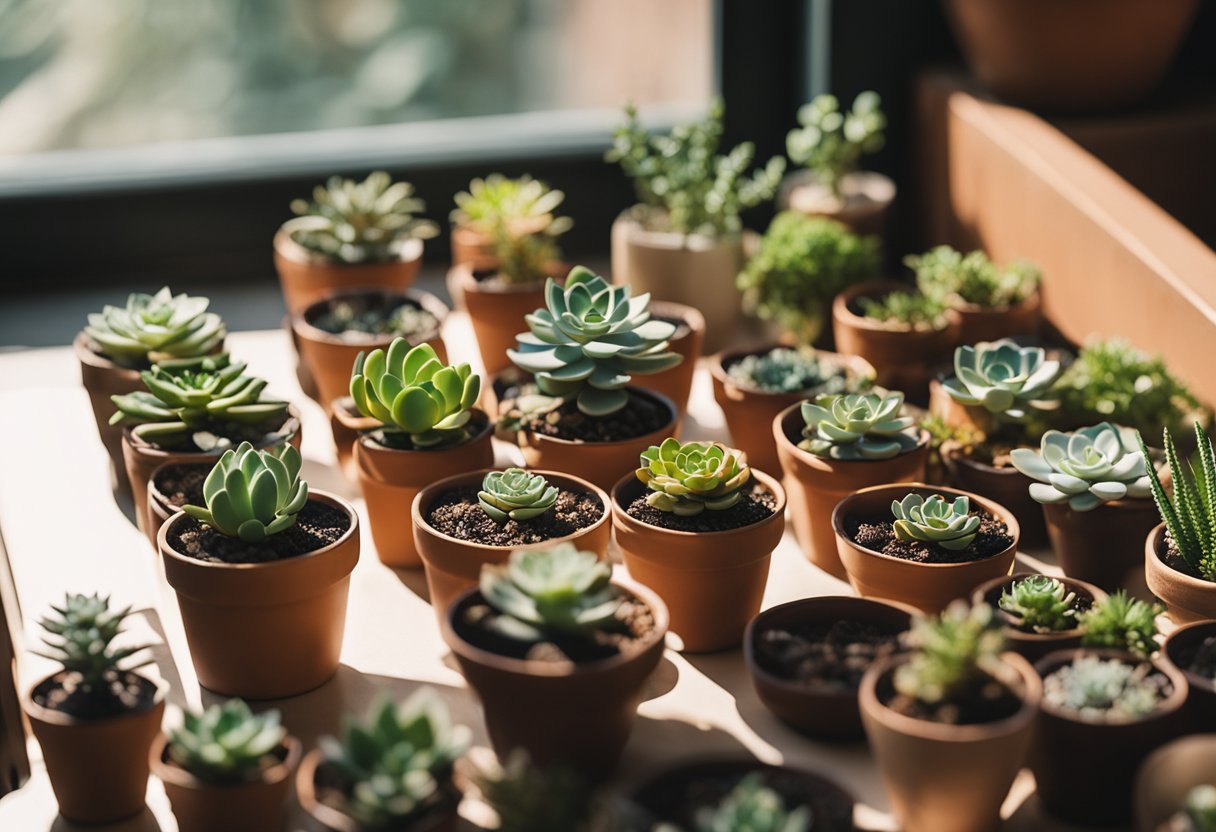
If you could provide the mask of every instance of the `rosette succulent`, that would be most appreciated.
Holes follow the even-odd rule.
[[[972,346],[960,346],[955,350],[954,359],[955,376],[943,382],[943,387],[953,400],[965,405],[982,407],[991,413],[1004,415],[1012,419],[1026,417],[1026,408],[1044,397],[1062,370],[1059,361],[1047,359],[1044,349],[1036,347],[1020,347],[1009,338],[992,342],[982,342]]]
[[[703,806],[695,812],[693,832],[804,832],[814,829],[814,817],[810,806],[789,807],[778,792],[767,785],[762,774],[757,772],[746,776],[724,796],[716,806]],[[675,826],[660,826],[657,832],[679,832]]]
[[[1150,468],[1149,480],[1155,502],[1172,541],[1180,556],[1195,573],[1209,581],[1216,581],[1216,457],[1211,440],[1204,431],[1200,423],[1194,425],[1197,461],[1183,465],[1168,429],[1163,432],[1166,456],[1172,479],[1172,498],[1166,492],[1155,469]],[[1148,451],[1140,437],[1141,454],[1147,455]]]
[[[207,311],[210,301],[203,297],[193,297],[183,294],[173,295],[167,285],[154,294],[134,293],[129,295],[125,307],[105,305],[101,313],[89,314],[85,332],[96,344],[102,353],[121,367],[136,368],[167,360],[198,357],[213,353],[221,347],[226,334],[226,329],[219,315]]]
[[[466,427],[471,418],[470,408],[476,403],[480,390],[480,377],[472,372],[469,363],[446,367],[428,343],[413,347],[403,338],[395,338],[387,350],[377,349],[357,357],[350,384],[351,395],[359,412],[382,423],[384,427],[382,433],[386,444],[404,446],[406,438],[416,448],[434,448],[458,443],[467,437]]]
[[[843,460],[888,459],[911,450],[918,445],[917,430],[911,417],[902,415],[903,394],[898,392],[836,395],[819,397],[815,402],[805,401],[800,408],[805,425],[799,448],[820,457]]]
[[[844,368],[820,360],[811,348],[776,347],[764,353],[746,355],[726,368],[726,375],[738,385],[770,393],[793,393],[813,390],[823,395],[864,390],[870,386],[871,379],[867,377],[854,377]]]
[[[559,488],[550,485],[543,475],[532,474],[521,468],[510,468],[504,471],[492,471],[485,476],[478,497],[481,508],[496,522],[501,524],[511,520],[521,521],[537,517],[553,508],[559,495]]]
[[[269,710],[262,714],[254,714],[243,700],[236,698],[212,706],[201,713],[184,711],[182,726],[170,730],[168,748],[170,760],[203,782],[217,784],[237,784],[250,782],[257,779],[270,755],[279,748],[286,736],[286,730],[280,723],[280,711]]]
[[[1156,637],[1158,633],[1156,618],[1165,610],[1161,605],[1132,598],[1122,588],[1105,599],[1098,601],[1080,616],[1083,629],[1082,646],[1111,648],[1128,652],[1141,657],[1148,657],[1157,650]]]
[[[682,361],[682,356],[668,351],[668,340],[675,332],[674,324],[649,318],[649,294],[631,297],[627,286],[612,286],[583,266],[574,268],[563,286],[549,278],[545,287],[546,306],[525,317],[530,331],[517,335],[518,349],[508,351],[508,356],[518,367],[535,375],[538,388],[545,395],[575,399],[579,410],[590,417],[604,417],[620,411],[628,402],[627,386],[633,373],[652,374],[674,367]]]
[[[968,606],[966,602],[958,600],[951,603],[937,618],[918,617],[914,619],[908,639],[912,651],[910,660],[896,669],[893,681],[896,690],[901,694],[931,705],[959,700],[973,693],[995,672],[1005,640],[1000,624],[987,604]]]
[[[647,497],[647,504],[661,511],[684,516],[695,516],[705,510],[726,510],[737,504],[742,487],[749,481],[751,474],[745,454],[719,443],[695,442],[681,443],[674,438],[666,438],[660,446],[651,446],[641,454],[641,466],[635,472],[637,477],[651,492]]]
[[[1007,589],[1003,589],[998,604],[999,608],[1017,620],[1017,625],[1027,631],[1040,634],[1046,634],[1073,629],[1078,626],[1078,613],[1074,606],[1076,596],[1060,581],[1047,575],[1033,575],[1014,582]]]
[[[511,231],[556,237],[568,230],[573,224],[571,218],[555,216],[555,212],[564,200],[565,194],[528,175],[513,179],[497,173],[481,178],[472,178],[468,190],[459,192],[453,197],[457,206],[450,214],[451,223],[473,227],[484,233],[491,234],[498,225],[505,223]]]
[[[1082,721],[1100,723],[1125,723],[1141,719],[1154,711],[1166,690],[1164,679],[1147,663],[1131,664],[1118,658],[1105,659],[1091,655],[1082,655],[1043,678],[1043,701],[1062,709],[1074,712]]]
[[[1088,511],[1106,502],[1126,498],[1150,497],[1151,487],[1145,455],[1136,446],[1136,440],[1129,431],[1105,422],[1070,433],[1049,430],[1042,436],[1040,452],[1023,448],[1011,450],[1011,459],[1015,468],[1038,482],[1030,484],[1029,493],[1037,502],[1051,504],[1067,502],[1074,511]]]
[[[290,444],[284,444],[276,450],[257,450],[247,442],[224,453],[204,481],[203,490],[206,507],[188,505],[182,506],[185,513],[222,534],[251,543],[258,543],[293,526],[308,497],[308,484],[299,478],[301,459],[299,452]]]
[[[981,523],[981,517],[970,514],[969,498],[963,494],[950,503],[939,494],[934,494],[927,498],[915,493],[909,493],[901,500],[892,500],[891,511],[895,518],[893,525],[896,537],[902,540],[917,541],[934,544],[951,551],[966,549],[976,537]]]

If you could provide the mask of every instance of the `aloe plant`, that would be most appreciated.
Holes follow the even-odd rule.
[[[943,387],[953,400],[965,405],[981,407],[993,414],[998,414],[1014,420],[1024,418],[1037,400],[1043,399],[1061,371],[1060,361],[1046,359],[1045,350],[1037,347],[1020,347],[1009,338],[997,341],[957,347],[954,354],[955,375],[943,382]]]
[[[1017,620],[1019,626],[1028,631],[1039,634],[1047,634],[1074,629],[1079,625],[1078,613],[1075,608],[1076,594],[1068,590],[1063,582],[1046,575],[1033,575],[1013,582],[1008,588],[1003,589],[998,604],[999,608]]]
[[[247,442],[225,452],[204,480],[203,493],[206,506],[184,505],[183,512],[228,537],[237,537],[249,543],[258,543],[295,525],[298,514],[307,502],[308,486],[299,476],[302,461],[299,453],[291,444],[285,444],[276,449],[258,450]]]
[[[674,438],[666,438],[660,446],[651,446],[641,454],[641,466],[635,472],[638,479],[645,484],[651,493],[647,497],[647,504],[661,511],[684,516],[695,516],[705,510],[718,511],[731,508],[739,502],[741,489],[750,480],[751,472],[743,453],[719,443],[692,442],[682,443]]]
[[[806,401],[801,406],[801,414],[805,424],[802,440],[797,447],[817,456],[842,460],[889,459],[914,449],[918,443],[918,433],[913,419],[903,414],[903,393],[867,393],[821,396],[814,402]]]
[[[916,493],[910,493],[900,500],[892,500],[891,511],[895,518],[893,525],[896,537],[902,540],[917,541],[934,544],[948,550],[954,551],[966,549],[976,537],[981,523],[981,517],[970,514],[969,498],[965,494],[948,503],[940,494],[933,494],[927,499]]]
[[[1167,494],[1155,469],[1150,467],[1148,480],[1154,500],[1172,541],[1179,555],[1194,572],[1209,581],[1216,581],[1216,457],[1211,440],[1197,421],[1194,426],[1197,449],[1197,461],[1183,466],[1168,428],[1164,430],[1163,437],[1172,483],[1172,497]],[[1142,455],[1147,457],[1148,449],[1138,435]]]
[[[1152,493],[1146,455],[1136,446],[1136,440],[1128,430],[1105,422],[1070,433],[1050,430],[1042,435],[1040,452],[1024,448],[1012,449],[1010,457],[1016,470],[1037,481],[1029,486],[1030,496],[1038,502],[1047,504],[1066,503],[1075,511],[1089,511],[1106,502],[1122,499],[1148,497]]]
[[[799,109],[797,117],[800,126],[787,134],[787,152],[792,162],[814,171],[817,180],[827,186],[837,198],[841,197],[841,184],[844,177],[856,170],[861,157],[881,150],[885,141],[886,118],[881,110],[881,97],[874,91],[864,91],[855,98],[850,111],[842,113],[837,96],[821,93]]]
[[[193,297],[183,294],[173,295],[167,285],[154,294],[130,293],[124,307],[105,305],[101,313],[90,313],[84,331],[104,355],[120,366],[128,368],[143,368],[160,361],[194,358],[211,354],[220,348],[226,335],[226,329],[219,315],[207,311],[210,301],[204,297]]]
[[[168,754],[172,761],[200,780],[212,784],[240,784],[256,780],[272,755],[282,744],[287,732],[280,722],[280,712],[272,709],[256,715],[243,700],[235,698],[212,706],[201,712],[184,711],[182,726],[169,730]]]
[[[485,475],[478,497],[480,506],[492,519],[501,524],[511,520],[520,521],[532,519],[541,515],[553,508],[559,495],[559,489],[549,484],[543,475],[530,473],[521,468],[510,468],[503,471],[492,471]]]

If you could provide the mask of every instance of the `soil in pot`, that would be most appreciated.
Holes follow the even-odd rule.
[[[865,672],[875,660],[896,653],[900,648],[900,633],[887,631],[867,622],[841,620],[831,624],[815,624],[785,629],[772,629],[763,631],[756,640],[755,655],[757,663],[768,671],[785,679],[798,682],[809,689],[827,692],[856,691]]]
[[[646,493],[640,494],[630,502],[626,509],[628,515],[647,524],[672,531],[698,533],[704,533],[734,530],[760,522],[771,516],[779,503],[775,495],[761,483],[755,482],[750,489],[740,495],[739,501],[729,509],[718,511],[703,511],[691,517],[678,515],[673,512],[663,512],[650,506],[646,500]]]
[[[274,562],[304,555],[333,544],[343,537],[351,526],[351,519],[345,512],[333,506],[315,501],[308,501],[298,514],[296,523],[284,531],[258,543],[252,543],[222,534],[192,518],[185,518],[170,529],[166,539],[175,551],[204,562],[233,564]]]
[[[580,411],[575,401],[567,401],[554,410],[533,419],[526,425],[526,429],[540,435],[577,442],[613,442],[633,439],[656,432],[671,422],[670,411],[656,400],[631,392],[626,406],[610,416],[597,418],[590,417]]]
[[[893,522],[883,515],[852,516],[845,519],[845,529],[854,542],[866,548],[889,556],[920,563],[964,563],[984,560],[1005,550],[1015,541],[1004,521],[979,508],[973,508],[968,514],[980,518],[981,522],[975,538],[965,549],[949,550],[932,543],[912,540],[901,540],[896,537]]]
[[[434,529],[456,539],[489,546],[518,547],[538,544],[554,539],[571,535],[594,524],[604,516],[605,508],[598,497],[591,493],[561,488],[553,508],[536,517],[522,521],[508,519],[505,523],[499,524],[481,508],[478,498],[479,488],[468,486],[455,489],[439,496],[426,515],[425,520]]]

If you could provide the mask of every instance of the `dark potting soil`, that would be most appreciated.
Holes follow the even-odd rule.
[[[567,401],[555,409],[533,419],[527,426],[533,433],[576,442],[608,442],[632,439],[654,433],[671,423],[672,413],[652,398],[630,393],[627,405],[619,411],[606,417],[590,417],[579,411],[575,401]]]
[[[1181,667],[1208,680],[1216,687],[1216,636],[1209,636],[1198,644],[1188,645],[1179,651],[1179,663]]]
[[[310,499],[299,513],[293,526],[258,543],[248,543],[238,538],[226,536],[192,518],[185,518],[173,524],[168,533],[168,543],[177,552],[202,561],[228,563],[260,563],[277,561],[299,556],[318,550],[339,540],[350,527],[350,517],[344,512],[323,502]]]
[[[521,521],[510,520],[500,525],[481,508],[478,499],[478,488],[463,487],[440,494],[425,520],[436,530],[457,539],[486,545],[511,547],[535,544],[570,535],[592,525],[603,517],[606,509],[597,496],[588,492],[561,490],[553,507],[537,517]]]
[[[629,504],[626,511],[628,515],[646,524],[674,531],[691,532],[711,532],[732,530],[754,524],[771,516],[776,509],[777,501],[774,494],[758,482],[753,482],[752,486],[743,494],[735,506],[724,510],[705,510],[694,516],[681,516],[671,512],[660,511],[647,504],[646,497],[649,491],[645,490]]]
[[[982,519],[981,525],[975,538],[967,548],[956,551],[947,550],[937,545],[918,541],[899,540],[895,535],[893,522],[888,516],[876,515],[846,518],[845,526],[850,538],[856,543],[868,549],[890,556],[921,563],[962,563],[982,560],[1002,552],[1013,543],[1013,538],[1008,532],[1006,524],[989,513],[976,509],[969,513]]]
[[[34,702],[42,707],[82,719],[107,717],[146,710],[154,704],[157,688],[151,681],[133,672],[111,673],[106,691],[86,694],[80,687],[80,675],[74,672],[62,671],[45,680],[33,689],[31,696]]]
[[[438,332],[440,322],[419,304],[408,299],[403,303],[385,303],[386,298],[377,294],[335,299],[323,311],[313,316],[309,322],[318,329],[352,343],[364,343],[377,340],[390,335],[403,337],[412,343],[418,343]]]
[[[1164,564],[1174,570],[1193,578],[1205,580],[1204,576],[1182,557],[1167,530],[1165,536],[1166,554],[1160,558]]]
[[[827,692],[845,692],[858,690],[862,676],[872,663],[901,649],[901,637],[899,633],[884,632],[870,623],[842,620],[831,624],[806,625],[792,630],[774,629],[763,631],[756,641],[756,660],[762,668],[780,677],[802,683],[811,688]]]
[[[877,693],[879,701],[895,712],[914,719],[953,725],[987,724],[1011,717],[1021,709],[1022,701],[1016,694],[998,680],[988,677],[974,687],[968,695],[953,701],[930,705],[899,693],[893,688],[893,671],[883,675],[878,684]]]
[[[204,506],[205,502],[203,494],[203,484],[211,469],[209,465],[192,465],[170,465],[159,471],[155,479],[155,488],[170,505],[178,507],[186,505]]]

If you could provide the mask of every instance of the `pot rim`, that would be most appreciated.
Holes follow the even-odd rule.
[[[163,678],[154,678],[132,670],[131,673],[152,685],[154,689],[152,701],[148,707],[138,710],[129,710],[123,713],[104,717],[84,718],[76,717],[61,711],[45,707],[37,703],[33,697],[33,691],[63,671],[61,669],[42,677],[24,689],[21,694],[22,705],[28,718],[44,723],[68,728],[112,723],[141,717],[160,708],[164,707],[169,687],[168,681]]]
[[[522,284],[514,284],[507,282],[492,289],[483,288],[474,275],[474,261],[467,261],[453,264],[449,269],[448,276],[463,292],[490,295],[504,295],[542,292],[549,278],[564,280],[573,265],[559,260],[546,265],[546,271],[553,274],[546,275],[546,279]],[[497,269],[497,265],[491,268]]]
[[[140,370],[122,367],[95,348],[96,344],[82,328],[77,333],[73,340],[72,345],[76,356],[80,362],[96,369],[116,373],[133,382],[138,382],[140,378]]]
[[[319,266],[342,270],[389,266],[412,263],[420,260],[423,254],[423,240],[417,237],[410,237],[403,243],[399,258],[389,261],[350,264],[338,261],[307,249],[292,237],[292,233],[307,225],[308,216],[297,216],[289,219],[280,225],[273,238],[273,248],[276,255],[288,261],[308,266]]]
[[[460,445],[438,448],[423,449],[415,448],[407,449],[390,447],[375,441],[371,434],[384,426],[380,421],[372,420],[372,426],[359,431],[357,442],[369,447],[372,451],[388,453],[417,454],[427,454],[466,447],[482,439],[485,433],[493,433],[495,422],[483,409],[475,406],[468,409],[471,415],[470,421],[479,417],[484,417],[485,422],[481,429]]]
[[[823,458],[802,449],[786,435],[783,422],[801,407],[802,401],[787,406],[775,416],[772,424],[774,437],[779,447],[783,447],[797,459],[809,467],[830,473],[835,467],[843,465],[882,463],[926,449],[930,442],[930,435],[926,429],[920,427],[918,443],[914,448],[904,453],[885,460],[836,460]]]
[[[1161,647],[1159,655],[1163,661],[1176,669],[1185,676],[1190,687],[1216,693],[1216,680],[1208,678],[1178,664],[1171,653],[1171,647],[1176,647],[1182,639],[1200,630],[1210,630],[1209,635],[1216,636],[1216,620],[1199,620],[1180,626],[1171,632],[1165,639]]]
[[[1216,582],[1208,581],[1188,575],[1173,567],[1161,559],[1161,550],[1166,530],[1165,522],[1161,522],[1150,530],[1146,539],[1146,562],[1148,569],[1168,574],[1171,578],[1184,586],[1189,590],[1197,592],[1216,592]]]
[[[138,454],[162,460],[157,467],[169,462],[185,463],[193,460],[174,460],[175,457],[195,457],[201,462],[217,462],[227,448],[218,452],[188,451],[166,450],[136,435],[133,429],[139,425],[122,425],[122,439]],[[263,449],[273,447],[278,444],[288,443],[301,433],[302,423],[300,412],[294,403],[289,402],[286,415],[278,430],[273,432],[282,435],[282,440],[274,443],[259,443],[254,445],[255,449]]]
[[[674,301],[652,300],[649,305],[649,310],[652,318],[657,317],[670,319],[675,318],[684,323],[688,330],[684,335],[670,339],[669,344],[683,343],[697,335],[704,335],[706,328],[706,321],[700,310],[692,306]]]
[[[743,242],[743,238],[750,232],[746,229],[735,232],[727,232],[720,235],[699,232],[685,233],[674,231],[660,231],[648,229],[638,215],[649,211],[661,213],[667,212],[641,203],[635,203],[622,211],[614,221],[614,226],[618,224],[624,227],[629,237],[627,241],[630,245],[652,249],[703,252],[732,247]]]
[[[953,463],[962,465],[992,476],[1022,476],[1032,483],[1033,480],[1020,472],[1012,465],[1000,467],[992,465],[981,460],[977,460],[964,453],[964,447],[950,447],[942,449],[943,461],[946,456]]]
[[[337,289],[289,315],[290,325],[299,338],[328,345],[369,350],[386,347],[401,334],[379,335],[356,344],[336,334],[321,329],[309,320],[321,306],[327,306],[345,298],[374,296],[380,299],[399,299],[412,304],[417,308],[430,314],[437,320],[434,328],[418,335],[414,345],[441,338],[442,329],[450,310],[436,295],[413,287],[408,287],[399,291],[387,290],[375,287],[351,287]]]
[[[285,749],[284,758],[261,772],[259,778],[250,782],[218,784],[204,782],[178,764],[167,758],[168,754],[169,736],[163,730],[152,743],[149,755],[149,762],[152,773],[166,784],[197,791],[218,792],[233,792],[247,788],[280,783],[289,778],[302,756],[302,743],[289,733],[275,750]]]
[[[1029,633],[1018,629],[1007,621],[1003,621],[1003,627],[1008,639],[1034,644],[1044,644],[1081,636],[1085,630],[1081,624],[1067,630],[1045,633]],[[971,594],[971,604],[986,603],[985,596],[995,588],[1001,588],[1014,581],[1045,574],[1023,570],[986,581],[978,585]],[[1063,575],[1048,575],[1066,585],[1082,589],[1090,595],[1095,604],[1108,597],[1107,593],[1095,585],[1077,578]],[[1002,612],[993,604],[999,619]]]
[[[733,364],[747,356],[765,354],[775,349],[790,346],[777,341],[767,341],[757,345],[729,348],[720,351],[709,357],[709,369],[712,377],[724,387],[732,390],[736,390],[747,396],[767,398],[783,398],[796,397],[807,400],[819,388],[813,387],[795,391],[774,392],[743,386],[730,377],[727,371],[728,363]],[[845,369],[847,374],[874,377],[876,371],[870,363],[860,356],[808,347],[817,359],[830,361]]]
[[[668,410],[669,419],[664,425],[650,433],[628,439],[605,441],[593,441],[573,440],[536,433],[526,428],[521,428],[519,432],[526,437],[527,444],[544,443],[552,443],[561,446],[575,446],[591,448],[611,448],[631,443],[637,443],[641,440],[660,435],[671,435],[679,415],[674,405],[668,397],[656,391],[645,388],[628,385],[625,390],[634,395],[651,398]]]
[[[731,536],[751,533],[767,525],[779,523],[784,527],[787,502],[786,493],[779,480],[758,469],[751,469],[752,476],[773,494],[778,502],[772,514],[755,522],[732,529],[696,532],[669,529],[644,522],[630,516],[619,498],[623,488],[637,481],[635,472],[630,472],[617,481],[611,492],[611,512],[614,524],[619,523],[636,532],[650,532],[676,536],[677,540],[694,537],[721,541]]]
[[[1041,680],[1064,664],[1069,663],[1082,656],[1096,656],[1102,659],[1119,659],[1128,664],[1140,664],[1147,663],[1170,680],[1172,690],[1169,695],[1160,700],[1156,709],[1141,719],[1125,723],[1098,723],[1081,720],[1074,713],[1058,707],[1043,698],[1040,705],[1043,714],[1067,722],[1103,729],[1119,730],[1137,727],[1169,716],[1178,711],[1186,702],[1189,692],[1188,682],[1184,674],[1169,662],[1153,657],[1142,658],[1126,651],[1107,648],[1073,648],[1050,652],[1034,663],[1034,670]]]

